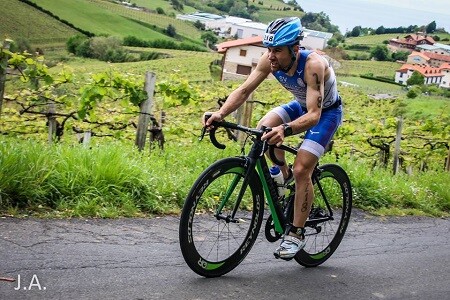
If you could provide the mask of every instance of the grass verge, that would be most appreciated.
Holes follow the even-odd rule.
[[[209,142],[203,142],[198,148],[196,142],[189,144],[169,145],[165,151],[154,150],[150,153],[140,153],[132,146],[117,142],[112,142],[87,148],[79,145],[49,145],[28,141],[0,138],[0,213],[16,216],[31,215],[46,217],[87,217],[108,218],[146,216],[178,213],[191,186],[203,169],[219,158],[239,154],[239,147],[230,146],[224,151],[217,150]],[[338,162],[346,169],[351,179],[354,195],[354,206],[380,215],[423,215],[447,218],[450,214],[450,192],[446,187],[446,183],[450,182],[450,172],[426,172],[410,176],[403,174],[393,176],[385,169],[373,169],[356,161],[342,159]],[[331,155],[324,158],[322,162],[332,159]]]

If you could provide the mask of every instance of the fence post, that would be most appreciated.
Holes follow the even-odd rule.
[[[83,133],[83,146],[85,147],[89,147],[90,142],[92,134],[91,130],[88,130]]]
[[[448,172],[450,172],[450,142],[449,145],[448,154],[446,162],[445,169]]]
[[[51,144],[56,136],[57,123],[56,121],[55,112],[56,112],[55,108],[55,104],[51,99],[50,102],[48,104],[48,118],[47,116],[48,124],[48,140],[49,144]]]
[[[2,111],[2,107],[4,95],[5,84],[6,80],[7,64],[8,57],[7,56],[2,54],[3,50],[9,50],[10,46],[11,40],[7,39],[5,39],[2,44],[0,48],[0,59],[1,57],[0,66],[5,66],[4,67],[0,67],[0,116],[1,118]]]
[[[237,119],[237,123],[243,126],[250,127],[253,108],[254,105],[253,100],[253,93],[252,93],[244,104],[238,109],[236,119]],[[246,136],[243,132],[239,131],[238,130],[236,134],[239,142],[243,143],[246,137]]]
[[[143,150],[145,146],[146,135],[148,130],[148,126],[150,119],[150,115],[152,107],[153,97],[155,85],[156,77],[154,73],[150,72],[146,72],[145,85],[145,89],[148,95],[148,99],[141,103],[140,108],[140,113],[137,128],[135,145],[138,146],[139,151]]]
[[[393,169],[393,173],[394,175],[397,174],[399,167],[399,161],[400,147],[402,127],[403,120],[401,116],[397,118],[397,126],[395,143],[394,156]]]

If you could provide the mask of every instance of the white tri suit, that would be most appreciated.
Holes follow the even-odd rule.
[[[332,138],[342,121],[342,110],[341,99],[338,93],[337,88],[336,76],[330,65],[331,75],[324,85],[324,96],[321,116],[319,122],[313,127],[307,130],[304,140],[300,148],[309,152],[315,155],[319,158],[324,154],[325,148]],[[291,122],[306,113],[306,92],[307,88],[304,79],[304,72],[307,56],[313,51],[303,50],[300,51],[299,61],[296,72],[293,76],[289,76],[285,73],[281,71],[276,71],[273,74],[281,84],[294,95],[295,99],[288,103],[277,107],[271,110],[282,118],[283,123]]]

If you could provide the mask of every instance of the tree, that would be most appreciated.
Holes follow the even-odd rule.
[[[327,45],[331,47],[337,47],[339,43],[337,40],[338,39],[332,38],[329,40],[328,39]]]
[[[352,29],[351,34],[352,37],[356,37],[360,36],[361,32],[361,26],[356,26]]]
[[[377,35],[382,34],[386,33],[385,32],[385,30],[384,26],[381,26],[377,28],[375,32]]]
[[[424,83],[424,76],[420,73],[418,71],[414,71],[411,76],[407,81],[407,85],[423,85]]]
[[[371,57],[374,58],[379,61],[384,61],[389,60],[389,53],[388,49],[386,45],[376,45],[371,51]]]
[[[408,56],[410,53],[407,51],[400,51],[392,53],[392,57],[391,55],[393,61],[406,61]]]
[[[427,25],[426,29],[426,33],[433,33],[436,29],[436,22],[435,21],[431,22],[431,23]]]
[[[172,7],[176,10],[179,11],[183,11],[184,7],[182,3],[178,0],[171,0]]]
[[[218,39],[216,35],[211,31],[207,31],[201,35],[201,39],[206,43],[207,43],[208,47],[212,49],[215,44],[217,43]]]
[[[200,30],[205,30],[206,27],[205,24],[204,25],[201,21],[197,20],[194,24],[195,27]]]
[[[166,29],[165,28],[165,32],[168,36],[172,37],[175,37],[176,35],[176,31],[175,27],[171,24],[170,23]]]
[[[156,10],[157,14],[165,15],[165,14],[164,10],[160,7],[157,7]]]

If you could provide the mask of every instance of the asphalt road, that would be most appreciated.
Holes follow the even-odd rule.
[[[104,220],[91,219],[53,220],[0,218],[0,299],[210,299],[432,299],[450,299],[450,219],[408,217],[394,218],[373,217],[356,210],[353,214],[346,236],[338,249],[328,261],[316,268],[303,268],[294,261],[287,262],[273,258],[272,251],[277,245],[267,242],[261,233],[252,250],[242,264],[230,273],[219,278],[207,279],[194,274],[183,261],[178,243],[178,217],[174,216],[164,218]]]

